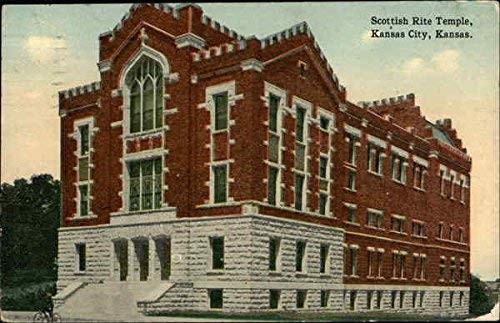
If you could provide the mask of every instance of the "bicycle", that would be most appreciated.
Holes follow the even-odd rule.
[[[61,318],[60,315],[52,311],[48,310],[40,310],[34,315],[33,320],[33,322],[40,322],[53,323],[57,323],[61,322]]]

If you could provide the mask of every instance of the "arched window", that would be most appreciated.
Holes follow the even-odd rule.
[[[163,73],[161,65],[156,61],[146,56],[141,58],[127,74],[126,84],[130,90],[130,132],[135,133],[160,128],[163,124],[163,95],[164,91],[163,86]]]

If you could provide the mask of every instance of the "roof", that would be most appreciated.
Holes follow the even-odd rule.
[[[430,126],[431,126],[432,132],[433,137],[444,143],[449,145],[453,147],[457,147],[456,146],[445,131],[441,130],[441,129],[431,122],[427,121]]]

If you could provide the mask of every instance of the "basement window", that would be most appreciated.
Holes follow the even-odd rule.
[[[86,247],[85,243],[79,243],[75,245],[76,253],[76,264],[77,272],[85,272],[86,268]]]
[[[210,291],[209,289],[209,294],[210,308],[213,309],[222,309],[223,307],[223,290],[221,289],[211,289]]]
[[[280,300],[281,293],[280,290],[270,290],[270,309],[277,309],[279,308]]]

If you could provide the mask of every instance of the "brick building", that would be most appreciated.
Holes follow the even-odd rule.
[[[122,286],[134,286],[132,297],[142,311],[198,311],[219,310],[236,312],[284,310],[325,311],[377,311],[460,315],[468,313],[470,241],[470,159],[449,118],[432,123],[423,117],[413,94],[369,102],[351,103],[305,21],[263,39],[244,37],[204,15],[200,6],[189,4],[174,7],[143,4],[133,6],[113,30],[100,35],[99,69],[102,81],[59,92],[61,127],[62,227],[59,233],[59,274],[57,304],[68,304],[80,294],[91,295]]]

